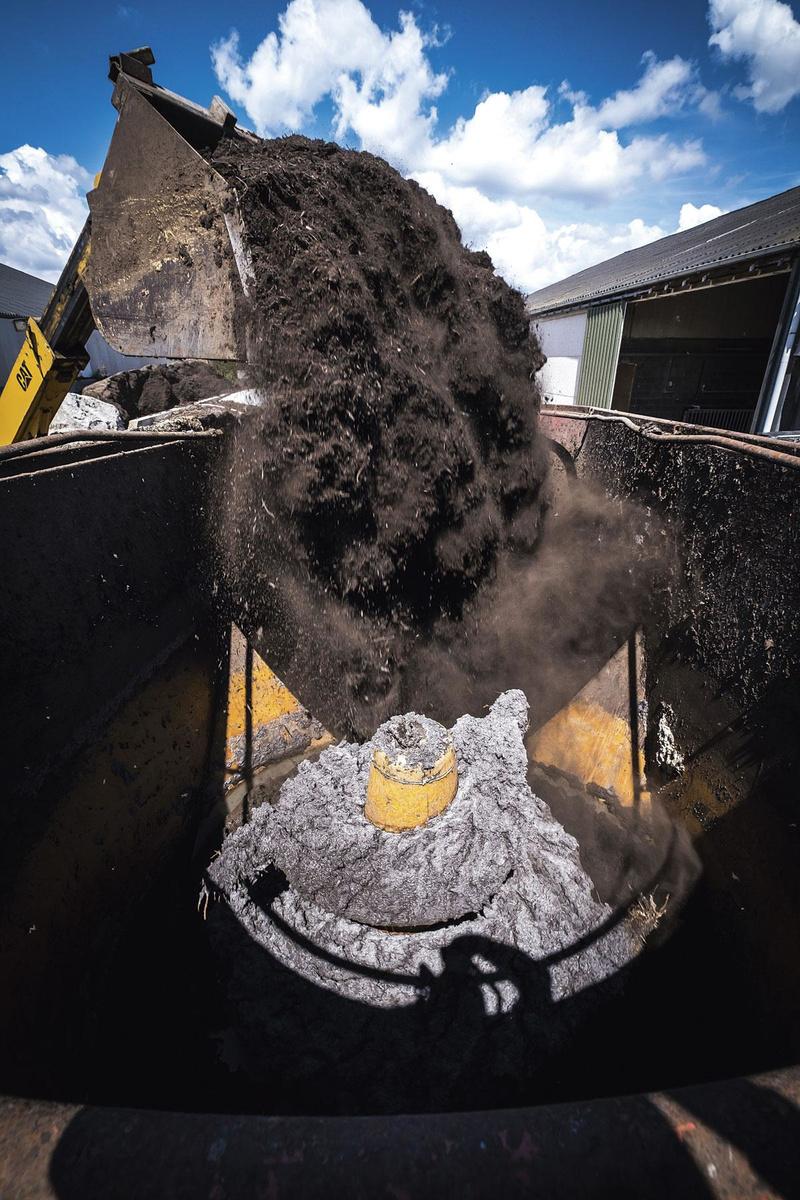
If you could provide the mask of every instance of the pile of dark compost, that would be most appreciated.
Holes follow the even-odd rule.
[[[213,365],[203,360],[182,360],[174,362],[154,364],[116,374],[88,385],[83,390],[83,394],[113,404],[129,419],[156,414],[214,396],[227,394],[235,390],[235,385],[218,373]]]
[[[539,398],[534,376],[543,359],[529,326],[522,297],[495,274],[489,255],[464,248],[454,217],[419,186],[371,155],[296,136],[270,141],[223,140],[213,156],[214,165],[237,191],[255,276],[246,320],[249,359],[266,402],[262,412],[243,428],[228,460],[223,527],[226,583],[255,624],[277,629],[285,647],[270,639],[271,660],[280,669],[312,627],[323,628],[345,709],[344,728],[372,732],[382,715],[365,709],[397,710],[393,689],[411,646],[443,615],[453,620],[490,578],[504,552],[529,553],[538,539],[547,456],[537,435]]]

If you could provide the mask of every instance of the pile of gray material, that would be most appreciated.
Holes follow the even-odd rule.
[[[49,427],[49,433],[54,434],[78,430],[90,430],[94,429],[115,431],[125,428],[125,419],[117,406],[98,399],[92,396],[75,393],[67,393]]]
[[[187,359],[149,365],[128,371],[124,371],[87,385],[83,390],[83,396],[97,399],[116,407],[123,416],[129,420],[162,412],[208,398],[225,395],[237,389],[238,385],[220,374],[212,364],[204,360]]]
[[[622,971],[642,946],[630,927],[594,898],[591,883],[581,866],[577,846],[527,784],[524,739],[528,706],[523,692],[503,693],[484,718],[462,717],[451,730],[460,779],[451,806],[424,826],[399,834],[373,827],[363,812],[372,749],[385,735],[385,727],[366,745],[339,744],[284,783],[275,806],[258,809],[251,822],[229,837],[207,873],[215,899],[208,912],[213,947],[218,957],[243,1067],[274,1104],[314,1111],[399,1111],[523,1102],[544,1089],[576,1032],[604,999],[617,993]]]

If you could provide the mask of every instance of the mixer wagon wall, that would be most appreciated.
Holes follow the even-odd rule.
[[[177,1177],[213,1190],[223,1156],[228,1194],[248,1194],[264,1171],[291,1194],[317,1195],[345,1176],[357,1196],[389,1177],[418,1197],[437,1194],[443,1171],[468,1194],[487,1169],[504,1195],[538,1183],[551,1195],[602,1195],[623,1188],[653,1195],[754,1194],[798,1176],[797,1073],[787,1068],[800,1051],[796,927],[800,913],[796,738],[800,653],[793,622],[800,598],[798,530],[786,517],[800,497],[800,459],[791,445],[777,452],[762,440],[737,441],[682,427],[572,410],[548,411],[542,425],[558,451],[557,470],[596,479],[610,494],[638,496],[669,516],[680,534],[684,574],[663,627],[648,631],[648,724],[669,705],[688,769],[671,777],[659,773],[651,740],[648,766],[661,801],[692,834],[706,870],[688,959],[667,948],[650,960],[658,987],[641,979],[635,1011],[659,1031],[656,1039],[635,1037],[628,1067],[609,1059],[602,1076],[622,1093],[669,1087],[668,1093],[587,1102],[579,1089],[562,1104],[512,1112],[355,1120],[251,1115],[229,1078],[198,1065],[196,1031],[205,990],[190,971],[199,920],[192,874],[219,840],[234,805],[225,806],[226,712],[244,699],[236,735],[245,766],[257,741],[258,711],[284,728],[298,706],[253,675],[253,655],[229,655],[232,613],[218,610],[205,522],[213,460],[224,435],[130,434],[46,440],[5,450],[0,461],[0,548],[7,565],[0,586],[5,739],[2,852],[3,1104],[0,1114],[1,1167],[32,1196],[96,1195],[113,1178],[116,1195],[167,1195]],[[305,725],[302,737],[283,751],[287,770],[320,731]],[[715,1083],[767,1068],[769,1077]],[[447,1139],[457,1149],[444,1165],[440,1148]],[[586,1075],[588,1095],[603,1090]]]

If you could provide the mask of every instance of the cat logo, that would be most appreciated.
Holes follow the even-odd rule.
[[[33,377],[30,368],[23,362],[16,373],[16,381],[22,391],[27,391]]]

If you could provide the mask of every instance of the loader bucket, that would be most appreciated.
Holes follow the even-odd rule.
[[[210,149],[236,122],[219,101],[208,111],[149,83],[118,73],[113,101],[119,115],[98,186],[88,196],[91,215],[91,251],[84,278],[96,324],[110,345],[125,354],[172,358],[198,357],[221,360],[244,358],[236,315],[244,296],[247,262],[235,198],[227,184],[198,151]]]

